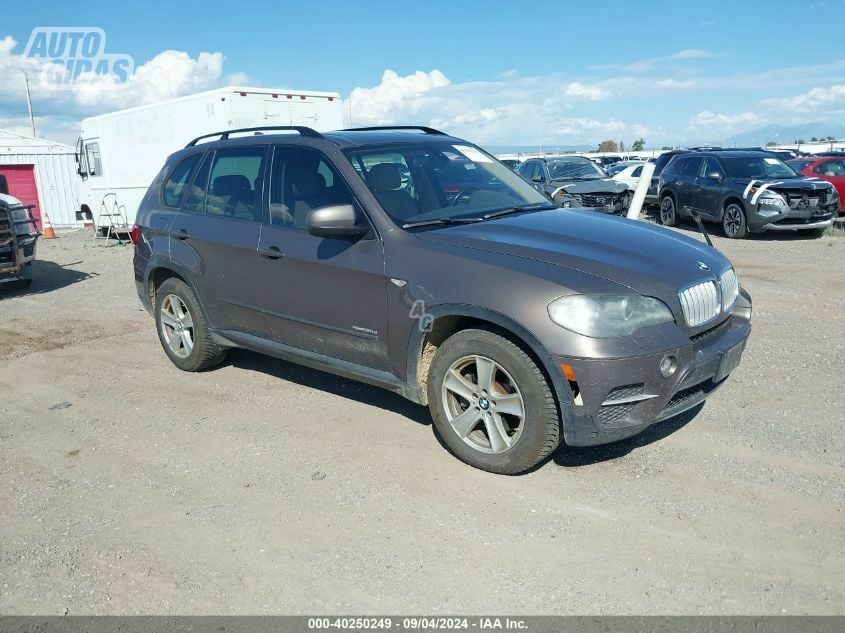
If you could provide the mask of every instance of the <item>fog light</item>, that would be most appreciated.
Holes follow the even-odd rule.
[[[659,368],[660,372],[663,377],[668,378],[672,376],[676,372],[677,367],[676,359],[672,356],[666,356],[660,363]]]

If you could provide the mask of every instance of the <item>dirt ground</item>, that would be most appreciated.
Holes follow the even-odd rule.
[[[845,238],[776,236],[736,242],[715,238],[755,300],[754,330],[743,364],[706,406],[619,444],[589,449],[562,448],[547,465],[519,478],[474,471],[449,455],[434,438],[427,411],[388,392],[246,352],[235,352],[221,369],[203,374],[183,374],[169,363],[159,346],[152,320],[138,305],[131,274],[131,247],[91,247],[87,232],[41,242],[32,289],[0,296],[0,614],[266,614],[361,613],[589,614],[845,614],[845,443],[842,386],[845,373]]]

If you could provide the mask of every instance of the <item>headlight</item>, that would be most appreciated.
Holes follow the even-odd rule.
[[[777,206],[784,206],[787,204],[785,199],[782,195],[770,192],[765,192],[761,197],[758,203],[762,205]]]
[[[674,321],[671,311],[664,303],[655,298],[636,295],[574,295],[559,298],[548,305],[549,316],[555,323],[571,331],[594,338],[608,338],[626,336],[645,326]]]

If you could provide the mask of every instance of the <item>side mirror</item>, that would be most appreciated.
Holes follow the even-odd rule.
[[[306,225],[310,234],[318,237],[340,239],[353,239],[361,237],[369,231],[366,227],[358,225],[354,206],[350,204],[343,204],[339,205],[332,205],[314,209],[309,212],[306,218]]]
[[[711,172],[706,175],[707,178],[716,182],[720,182],[720,184],[723,180],[723,175],[719,172]]]
[[[545,182],[545,180],[544,176],[540,175],[541,176],[536,176],[532,177],[532,181],[536,183],[541,183]]]

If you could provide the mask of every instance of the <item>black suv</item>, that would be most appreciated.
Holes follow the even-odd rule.
[[[667,226],[674,226],[682,216],[693,216],[697,214],[705,221],[721,223],[726,236],[732,238],[744,238],[750,233],[791,230],[813,230],[819,235],[831,226],[839,208],[839,196],[833,185],[821,180],[800,175],[772,154],[764,151],[722,150],[690,152],[676,155],[659,175],[660,222]]]
[[[499,473],[518,473],[542,461],[563,439],[572,446],[618,441],[703,402],[738,364],[750,331],[751,301],[740,288],[731,263],[716,250],[662,227],[608,215],[556,208],[542,194],[479,147],[431,129],[405,130],[366,129],[321,133],[302,127],[223,132],[198,139],[170,157],[142,200],[133,232],[135,281],[142,304],[153,314],[163,350],[177,367],[191,372],[219,365],[230,347],[243,347],[387,388],[430,408],[436,430],[453,453],[473,466]]]

